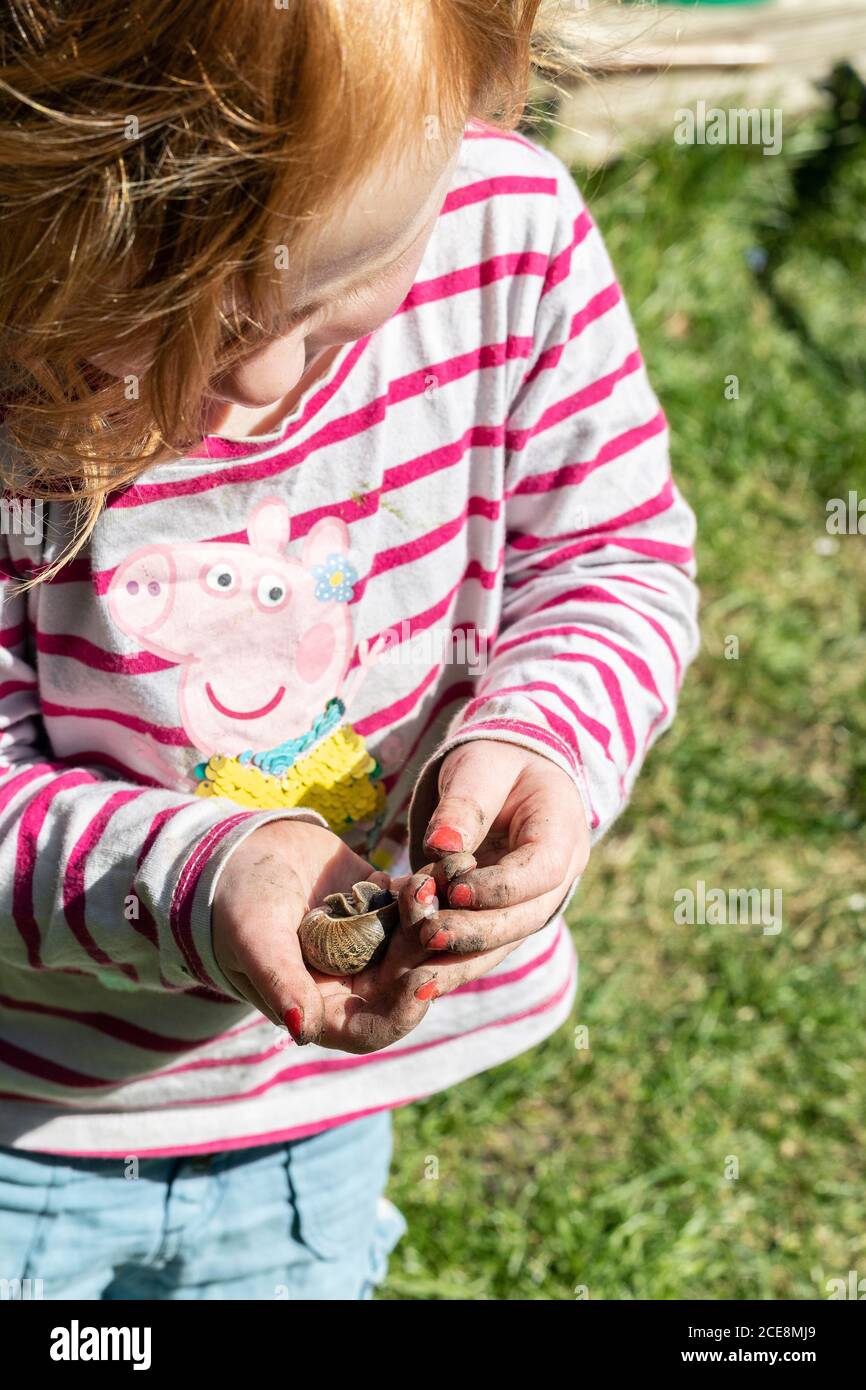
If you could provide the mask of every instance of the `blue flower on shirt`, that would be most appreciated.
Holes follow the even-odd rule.
[[[315,596],[319,601],[333,601],[346,604],[352,599],[354,592],[353,586],[358,580],[358,573],[344,555],[336,553],[328,556],[322,564],[314,566],[312,572],[316,581]]]

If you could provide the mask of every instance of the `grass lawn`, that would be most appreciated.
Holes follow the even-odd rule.
[[[661,147],[580,181],[600,223],[632,308],[652,379],[671,421],[676,478],[698,514],[703,649],[685,685],[677,723],[652,752],[628,810],[597,849],[569,915],[581,961],[581,988],[573,1021],[532,1053],[396,1115],[396,1159],[390,1193],[410,1221],[410,1232],[394,1253],[385,1298],[572,1299],[581,1284],[592,1299],[825,1299],[827,1279],[866,1273],[866,679],[866,535],[827,536],[827,499],[866,491],[866,131],[849,100],[830,118],[787,132],[783,154],[767,158],[755,147]],[[700,879],[709,886],[781,888],[784,925],[775,937],[755,927],[674,925],[673,892]],[[576,1049],[573,1024],[586,1025],[590,1047]],[[439,1158],[439,1180],[424,1178],[428,1154]],[[739,399],[725,399],[726,377],[738,377]],[[739,658],[724,655],[729,637],[738,638]]]

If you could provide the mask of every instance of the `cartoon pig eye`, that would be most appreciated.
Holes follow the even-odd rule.
[[[211,567],[204,577],[205,587],[216,594],[228,594],[237,586],[237,577],[233,568],[224,561]]]
[[[275,609],[283,605],[287,599],[289,591],[285,580],[279,576],[271,574],[265,574],[259,579],[257,587],[257,599],[261,606],[268,609]]]

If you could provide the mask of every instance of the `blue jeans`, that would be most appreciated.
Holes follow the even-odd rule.
[[[0,1297],[103,1300],[352,1300],[369,1298],[385,1274],[388,1255],[407,1227],[399,1211],[383,1197],[391,1154],[390,1113],[383,1112],[306,1139],[191,1158],[124,1160],[63,1157],[0,1147],[0,1281],[30,1280],[26,1286],[0,1282]]]

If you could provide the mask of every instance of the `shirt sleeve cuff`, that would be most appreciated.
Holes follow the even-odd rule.
[[[590,836],[597,819],[593,813],[586,777],[580,761],[564,741],[528,721],[512,718],[493,717],[459,726],[444,739],[421,768],[413,793],[408,814],[408,840],[411,871],[416,873],[430,858],[424,851],[423,837],[439,799],[438,780],[442,761],[452,750],[470,741],[481,739],[511,743],[547,757],[569,775],[580,795]],[[576,880],[557,912],[561,911],[577,887]]]
[[[200,840],[187,859],[177,879],[169,910],[173,936],[183,955],[183,974],[223,996],[239,1000],[244,998],[223,973],[214,955],[211,924],[211,910],[219,879],[231,856],[250,834],[272,821],[292,819],[327,827],[327,821],[317,812],[303,807],[265,812],[240,812],[217,823]]]

